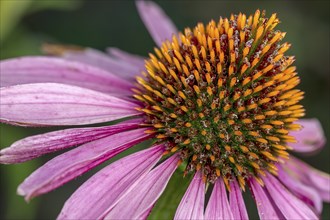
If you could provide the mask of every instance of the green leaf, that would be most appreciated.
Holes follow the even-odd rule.
[[[11,30],[14,28],[22,16],[31,4],[33,0],[26,0],[22,1],[16,0],[1,0],[0,3],[0,43],[2,43]]]
[[[81,5],[81,1],[77,0],[18,0],[1,0],[0,3],[0,43],[3,43],[5,39],[9,36],[9,34],[16,26],[19,22],[22,17],[26,14],[31,13],[38,11],[47,9],[70,10],[75,9]]]
[[[67,10],[71,10],[75,9],[81,5],[81,1],[77,0],[34,0],[29,10],[29,13],[47,9]]]
[[[173,175],[166,188],[164,192],[157,202],[151,213],[148,218],[149,220],[153,219],[157,220],[164,219],[173,219],[176,210],[188,186],[191,181],[191,177],[189,176],[183,177],[182,172],[177,170]]]
[[[39,55],[41,52],[41,47],[42,43],[47,42],[48,39],[47,36],[35,34],[36,33],[31,32],[25,28],[20,25],[18,25],[11,33],[9,39],[8,37],[6,41],[1,47],[0,59],[5,59],[13,57],[28,55]]]

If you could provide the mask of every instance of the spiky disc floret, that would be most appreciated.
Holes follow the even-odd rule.
[[[253,176],[261,183],[260,175],[264,174],[265,170],[275,174],[276,170],[275,162],[281,157],[288,158],[287,143],[295,141],[294,137],[288,135],[289,130],[298,130],[300,126],[292,123],[305,114],[302,106],[297,104],[303,97],[303,92],[294,88],[300,81],[295,72],[296,68],[291,65],[295,58],[283,55],[290,47],[289,43],[280,44],[285,33],[273,30],[279,22],[274,13],[268,20],[258,9],[255,14],[247,19],[245,14],[233,15],[228,19],[220,18],[219,22],[212,21],[206,26],[200,23],[193,29],[186,28],[184,34],[180,33],[178,39],[174,36],[171,42],[164,42],[161,48],[155,48],[155,54],[150,54],[150,58],[146,63],[147,73],[137,79],[140,88],[136,91],[135,98],[143,102],[145,106],[139,110],[146,113],[145,123],[154,127],[153,131],[158,139],[166,144],[169,153],[179,152],[182,160],[187,164],[185,172],[194,172],[201,169],[207,181],[212,182],[221,176],[227,185],[231,179],[236,178],[244,189],[245,178]]]

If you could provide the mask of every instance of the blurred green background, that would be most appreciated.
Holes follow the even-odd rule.
[[[0,59],[25,55],[40,54],[41,43],[52,42],[68,44],[74,44],[103,50],[109,46],[118,47],[129,52],[145,56],[155,45],[139,18],[133,1],[98,0],[94,1],[72,0],[0,0]],[[293,45],[288,53],[296,56],[296,65],[302,81],[299,87],[307,93],[303,102],[307,111],[307,118],[318,118],[322,123],[327,139],[330,140],[330,112],[329,27],[330,5],[329,1],[240,1],[236,0],[220,1],[186,1],[156,1],[173,20],[180,30],[187,26],[193,27],[197,22],[207,22],[211,19],[218,20],[219,16],[227,17],[232,13],[242,12],[248,14],[254,13],[256,9],[265,9],[268,15],[276,12],[283,23],[277,27],[287,33],[286,40]],[[0,214],[0,219],[55,219],[64,202],[77,187],[94,172],[91,172],[46,195],[26,203],[23,198],[16,195],[16,188],[30,173],[54,155],[50,155],[24,164],[0,166],[1,177],[0,198],[1,205]],[[176,174],[172,179],[168,188],[157,206],[157,211],[152,213],[152,217],[167,219],[172,216],[178,203],[188,184],[189,178],[182,180],[180,175]],[[7,147],[16,140],[30,135],[46,132],[52,129],[24,128],[2,125],[0,129],[1,148]],[[330,155],[329,142],[321,152],[311,157],[299,156],[315,167],[329,173],[330,169]],[[251,219],[258,218],[255,206],[249,194],[246,199]],[[329,204],[325,204],[322,219],[330,219],[330,211]]]

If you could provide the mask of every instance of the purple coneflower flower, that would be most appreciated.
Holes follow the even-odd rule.
[[[111,47],[108,55],[95,50],[46,45],[45,52],[62,56],[58,58],[47,56],[17,58],[1,61],[1,122],[23,126],[73,126],[100,123],[123,119],[119,124],[99,127],[72,128],[29,137],[18,141],[0,152],[1,164],[20,163],[56,151],[78,146],[54,158],[32,173],[18,188],[18,193],[28,200],[39,195],[49,192],[129,148],[148,139],[154,140],[153,145],[146,149],[120,159],[98,172],[87,181],[68,199],[57,219],[145,219],[162,193],[175,170],[181,165],[184,170],[183,175],[194,175],[192,180],[176,211],[174,219],[249,219],[241,193],[247,186],[255,197],[260,219],[317,219],[321,213],[323,201],[330,202],[329,175],[316,170],[303,162],[289,155],[288,150],[305,153],[319,150],[325,141],[321,126],[316,119],[298,119],[304,115],[304,107],[298,103],[303,97],[303,92],[295,88],[300,80],[293,65],[294,57],[284,55],[291,45],[280,41],[286,34],[274,29],[279,22],[275,14],[268,18],[258,10],[251,16],[240,14],[210,22],[206,26],[200,23],[192,29],[187,28],[180,34],[171,21],[157,5],[151,2],[137,1],[137,7],[144,23],[158,46],[148,60]],[[211,190],[208,202],[204,195]]]

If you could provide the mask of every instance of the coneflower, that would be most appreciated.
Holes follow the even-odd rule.
[[[285,54],[291,44],[281,42],[286,34],[276,29],[279,20],[275,14],[267,18],[264,12],[257,11],[249,17],[242,13],[205,24],[199,23],[193,29],[187,28],[181,34],[159,7],[152,2],[138,1],[137,5],[141,16],[158,47],[146,59],[114,49],[110,49],[110,56],[96,50],[47,44],[44,49],[46,53],[62,57],[25,57],[1,61],[1,122],[24,126],[81,125],[106,122],[118,119],[127,119],[115,125],[99,127],[73,128],[25,138],[0,151],[0,162],[4,164],[23,162],[54,151],[79,146],[56,157],[38,169],[19,186],[18,193],[28,200],[58,187],[127,149],[145,140],[152,139],[154,144],[146,149],[120,159],[101,170],[84,183],[66,202],[58,219],[146,219],[178,166],[185,171],[181,174],[194,176],[175,214],[175,219],[249,219],[241,193],[248,187],[255,198],[260,219],[317,219],[322,211],[322,201],[330,202],[329,175],[315,170],[289,154],[291,150],[299,152],[312,152],[323,146],[325,140],[321,126],[316,119],[298,119],[304,116],[305,110],[299,102],[303,97],[303,92],[296,88],[300,81],[293,63],[295,58]],[[212,192],[207,202],[205,195],[208,190]]]

